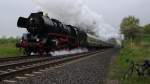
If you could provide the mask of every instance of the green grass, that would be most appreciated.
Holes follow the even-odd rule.
[[[141,62],[145,59],[150,59],[150,37],[146,36],[143,36],[143,38],[139,40],[138,38],[138,40],[134,40],[132,44],[131,45],[131,41],[127,40],[123,42],[123,46],[124,46],[121,50],[118,57],[117,58],[114,64],[112,66],[111,64],[111,69],[109,75],[110,79],[113,80],[118,80],[120,84],[150,84],[150,78],[143,77],[139,78],[141,77],[138,77],[135,73],[132,78],[131,76],[129,79],[124,79],[124,80],[122,79],[123,77],[124,72],[127,70],[129,63],[128,59],[129,60],[133,60],[136,63],[143,63]]]
[[[1,38],[0,41],[0,58],[13,57],[15,57],[21,55],[21,51],[20,53],[19,49],[16,48],[15,45],[18,40],[18,39],[11,38],[5,39],[7,38]]]

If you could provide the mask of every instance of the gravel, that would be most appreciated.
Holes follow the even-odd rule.
[[[38,74],[34,77],[32,77],[25,79],[20,80],[16,83],[14,84],[104,84],[106,77],[110,62],[111,58],[116,55],[116,51],[112,49],[110,49],[103,52],[99,52],[101,53],[92,56],[80,59],[79,60],[64,64],[65,65],[60,65],[59,67],[51,68],[41,74],[40,73]],[[4,84],[6,84],[5,82]]]

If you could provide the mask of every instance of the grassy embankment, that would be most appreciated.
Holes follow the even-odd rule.
[[[1,38],[0,41],[0,58],[13,57],[21,55],[21,51],[20,53],[19,49],[16,48],[15,45],[18,39],[11,38],[5,39],[7,38]]]
[[[131,76],[129,79],[125,79],[123,80],[122,78],[125,71],[127,70],[129,63],[127,60],[132,60],[136,63],[140,63],[145,59],[149,59],[150,61],[150,35],[146,35],[141,38],[143,39],[137,39],[131,42],[130,40],[127,40],[123,42],[123,46],[124,46],[121,50],[118,57],[117,58],[114,64],[112,66],[111,64],[111,69],[109,75],[109,76],[111,80],[115,80],[119,82],[119,84],[150,84],[150,78],[144,77],[140,77],[142,78],[138,77],[135,73],[132,78]]]

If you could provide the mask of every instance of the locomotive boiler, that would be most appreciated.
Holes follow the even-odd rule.
[[[24,53],[28,55],[29,55],[33,52],[34,53],[42,54],[44,53],[48,53],[51,51],[63,49],[68,49],[79,48],[91,48],[93,49],[107,47],[112,47],[113,45],[109,43],[102,41],[96,38],[95,36],[88,34],[79,28],[71,25],[68,25],[64,24],[58,20],[54,19],[48,17],[48,15],[44,15],[43,12],[39,12],[35,13],[31,13],[29,17],[28,18],[20,17],[19,18],[17,24],[18,27],[22,28],[26,28],[28,32],[24,34],[23,35],[20,42],[18,44],[17,42],[17,47],[24,49]]]

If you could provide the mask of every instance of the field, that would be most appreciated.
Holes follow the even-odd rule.
[[[123,47],[120,52],[119,55],[115,61],[115,63],[111,65],[110,73],[109,74],[109,78],[112,80],[118,81],[119,83],[120,84],[150,84],[150,78],[146,77],[140,77],[136,74],[134,73],[132,77],[130,77],[127,79],[123,79],[123,76],[125,72],[126,72],[129,65],[130,63],[128,62],[132,60],[136,63],[142,63],[143,60],[148,59],[150,60],[150,35],[143,35],[145,36],[141,36],[143,37],[139,39],[139,38],[135,40],[125,40],[123,43]]]
[[[19,49],[16,48],[15,45],[18,40],[17,38],[1,38],[0,41],[0,58],[11,57],[13,57],[21,55],[21,51],[20,53]]]

